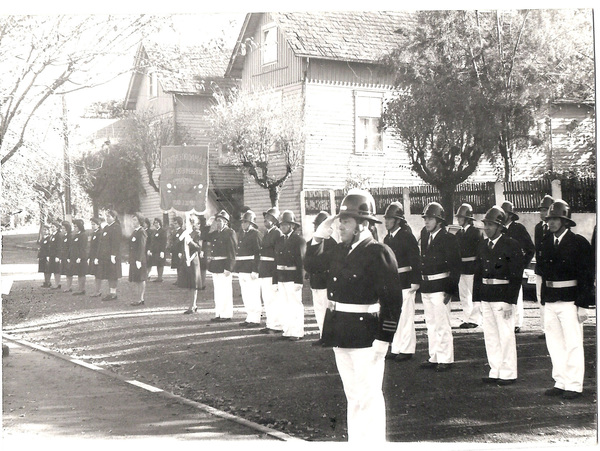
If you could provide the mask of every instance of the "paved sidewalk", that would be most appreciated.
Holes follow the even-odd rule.
[[[125,380],[105,370],[57,356],[54,352],[35,349],[25,344],[9,339],[5,336],[2,341],[10,347],[10,355],[2,359],[3,405],[3,449],[23,449],[23,441],[60,441],[66,444],[82,440],[99,442],[106,440],[152,440],[152,450],[156,444],[156,440],[186,441],[211,440],[287,440],[292,438],[201,404],[178,397],[147,385]]]

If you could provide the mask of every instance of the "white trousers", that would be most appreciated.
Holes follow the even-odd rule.
[[[555,387],[560,389],[578,392],[582,392],[585,366],[583,340],[583,324],[578,322],[577,309],[573,302],[560,302],[550,302],[545,304],[545,326],[546,342],[552,363],[552,376],[555,381]]]
[[[459,281],[459,295],[461,303],[461,307],[464,315],[462,320],[466,323],[471,323],[481,325],[482,323],[482,318],[480,302],[473,302],[472,295],[473,290],[474,274],[461,274]]]
[[[266,319],[266,327],[273,330],[282,330],[281,313],[281,308],[278,296],[278,285],[272,283],[272,277],[267,277],[265,278],[259,278],[260,283],[262,300],[264,304]]]
[[[396,354],[402,353],[405,354],[414,354],[416,349],[416,332],[414,320],[415,314],[415,304],[416,292],[408,288],[402,290],[402,309],[397,329],[394,335],[391,347],[391,353]]]
[[[321,336],[323,331],[323,327],[324,319],[328,303],[327,293],[327,289],[311,289],[312,295],[312,299],[316,321],[319,329],[320,335]]]
[[[279,299],[281,303],[281,316],[283,328],[283,336],[302,338],[304,335],[304,307],[302,303],[302,284],[297,284],[293,282],[280,282],[278,285]]]
[[[260,323],[262,310],[261,299],[261,287],[259,278],[253,279],[252,280],[251,273],[239,273],[238,275],[242,299],[246,313],[246,317],[245,321],[249,323]]]
[[[424,309],[424,313],[428,337],[429,361],[433,363],[454,363],[453,340],[450,321],[451,302],[449,301],[450,295],[444,292],[436,292],[432,293],[421,293]],[[447,304],[444,304],[444,300],[448,300]]]
[[[519,328],[523,326],[524,313],[523,294],[523,288],[521,285],[519,292],[516,305],[513,305],[514,326]]]
[[[514,327],[514,313],[509,319],[504,319],[503,306],[504,302],[490,302],[482,301],[481,306],[483,321],[483,327],[485,347],[489,365],[490,365],[489,377],[503,379],[517,379],[517,356],[516,341]]]
[[[385,353],[377,354],[374,347],[364,348],[343,348],[333,347],[336,363],[342,382],[347,401],[348,442],[382,443],[386,441],[386,415],[385,402],[382,390],[385,365]]]
[[[541,296],[542,280],[542,276],[540,275],[536,275],[536,298],[539,306],[540,314],[540,322],[542,330],[543,331],[544,331],[544,327],[545,319],[544,310],[545,306],[541,304]]]
[[[232,318],[233,314],[232,280],[232,276],[231,272],[227,277],[224,273],[214,273],[212,274],[214,290],[215,314],[216,317],[225,318]]]

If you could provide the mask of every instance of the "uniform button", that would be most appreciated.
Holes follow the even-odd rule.
[[[363,321],[363,317],[359,317],[359,320],[362,321]]]
[[[333,277],[333,280],[334,282],[337,281],[337,277]]]
[[[334,295],[332,291],[331,293],[330,291],[329,296],[333,297],[333,295]]]

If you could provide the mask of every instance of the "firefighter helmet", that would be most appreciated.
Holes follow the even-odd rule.
[[[501,206],[502,209],[505,213],[507,217],[512,219],[514,221],[518,220],[519,216],[514,212],[514,208],[512,202],[508,201],[504,201]]]
[[[425,208],[422,215],[423,218],[429,217],[433,217],[441,220],[444,225],[446,225],[445,211],[441,204],[437,202],[430,202]]]
[[[542,209],[549,209],[549,208],[552,204],[554,201],[554,199],[549,195],[545,195],[543,199],[541,201],[539,207],[540,211]]]
[[[221,210],[216,216],[215,214],[215,220],[220,217],[224,219],[229,225],[230,219],[230,215],[225,210]]]
[[[272,207],[265,212],[263,212],[263,217],[265,217],[268,215],[272,218],[274,223],[277,224],[279,223],[279,218],[280,214],[278,209],[276,207]]]
[[[458,209],[456,213],[456,217],[461,217],[473,220],[474,219],[472,206],[468,203],[463,203]]]
[[[359,220],[367,220],[376,223],[382,223],[376,217],[376,205],[373,197],[368,191],[364,190],[355,189],[349,191],[347,195],[342,200],[338,216],[349,216]]]
[[[256,223],[256,215],[252,210],[248,210],[248,211],[244,213],[242,217],[242,221],[248,222],[254,226],[254,227],[258,227]]]
[[[294,213],[290,210],[286,210],[282,212],[280,222],[281,224],[286,223],[290,223],[299,226],[300,224],[296,221]]]
[[[577,224],[571,219],[571,211],[570,207],[567,202],[562,200],[558,199],[551,204],[546,219],[555,218],[561,218],[566,220],[568,226],[572,227]]]
[[[329,217],[330,217],[330,214],[328,212],[324,211],[320,211],[315,218],[313,223],[315,227],[318,227],[323,221]]]
[[[485,216],[482,220],[484,223],[489,222],[497,224],[505,228],[506,214],[502,207],[497,206],[493,206],[486,212]]]
[[[388,205],[384,214],[384,218],[389,219],[405,219],[404,214],[404,210],[402,204],[399,202],[395,201]]]

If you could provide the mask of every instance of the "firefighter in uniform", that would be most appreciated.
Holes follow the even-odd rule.
[[[524,258],[524,264],[526,268],[531,261],[535,253],[535,246],[530,235],[524,226],[520,223],[515,222],[520,218],[514,211],[514,208],[512,203],[508,201],[504,201],[501,206],[506,215],[505,233],[510,237],[516,240],[520,244]],[[524,312],[523,297],[523,290],[521,286],[515,310],[515,332],[518,333],[523,325]]]
[[[554,201],[552,197],[546,194],[541,201],[539,206],[540,222],[535,225],[534,232],[534,241],[535,249],[536,265],[534,270],[536,278],[536,299],[539,305],[540,313],[540,322],[542,330],[542,334],[537,337],[543,339],[545,338],[544,329],[544,307],[541,302],[541,296],[542,278],[540,270],[536,263],[539,261],[539,253],[541,250],[541,243],[543,238],[550,233],[546,219],[549,208]]]
[[[474,219],[472,206],[467,203],[463,203],[457,211],[456,215],[458,223],[461,227],[456,234],[458,241],[461,258],[461,273],[459,281],[459,295],[464,316],[460,328],[474,328],[482,324],[482,317],[480,303],[473,303],[473,278],[475,262],[478,247],[483,239],[481,232],[473,225]]]
[[[362,442],[372,444],[385,441],[386,425],[385,402],[382,389],[385,365],[385,355],[396,330],[401,310],[402,292],[398,281],[397,264],[392,250],[386,245],[376,241],[369,230],[369,224],[380,223],[375,216],[375,203],[369,192],[357,190],[343,198],[338,216],[341,242],[336,245],[330,256],[327,284],[329,304],[323,326],[323,346],[333,346],[337,366],[347,399],[348,442]],[[335,217],[331,217],[322,223],[315,233],[306,255],[320,255],[324,252],[321,239],[331,235],[331,226]]]
[[[438,202],[432,202],[426,206],[422,215],[425,225],[421,232],[421,264],[422,280],[420,288],[421,292],[428,338],[429,359],[422,364],[422,368],[434,368],[439,372],[449,370],[454,360],[453,338],[450,323],[451,297],[458,294],[458,286],[461,264],[459,247],[456,237],[448,232],[445,227],[446,223],[444,209]]]
[[[281,317],[283,329],[282,339],[296,341],[304,338],[304,308],[302,302],[303,271],[306,243],[303,237],[296,230],[300,225],[296,220],[292,211],[286,210],[280,216],[280,228],[282,235],[275,245],[275,262],[277,270],[278,299],[281,309]]]
[[[513,384],[517,379],[517,354],[514,324],[514,310],[520,289],[524,267],[523,255],[519,243],[503,233],[506,215],[502,208],[495,206],[488,210],[483,221],[487,240],[480,243],[475,264],[473,291],[473,301],[480,302],[483,319],[483,329],[486,352],[490,369],[488,376],[481,379],[485,383],[491,383],[503,386]]]
[[[334,238],[329,237],[323,240],[323,253],[318,257],[305,255],[304,264],[304,268],[306,271],[306,276],[309,280],[311,289],[312,299],[315,317],[319,330],[319,339],[312,343],[313,347],[322,345],[322,335],[324,318],[328,303],[327,294],[327,284],[328,258],[337,243]],[[322,222],[331,216],[327,211],[320,211],[313,222],[315,233]],[[314,235],[309,244],[313,243],[315,239]]]
[[[266,320],[266,327],[260,330],[261,333],[268,334],[282,333],[281,310],[277,297],[277,271],[275,261],[275,244],[281,238],[282,233],[278,226],[280,213],[276,207],[272,207],[263,213],[264,225],[267,230],[262,240],[260,254],[259,277],[261,288],[261,295],[264,305]]]
[[[401,361],[412,359],[416,349],[416,331],[414,322],[416,293],[420,286],[421,280],[421,274],[419,249],[417,240],[407,225],[402,204],[398,202],[392,202],[387,208],[384,214],[384,223],[388,233],[383,242],[391,248],[394,253],[397,262],[400,287],[402,291],[402,311],[397,329],[391,345],[391,350],[386,359]]]
[[[210,321],[220,322],[231,321],[233,314],[232,273],[236,258],[237,242],[237,237],[235,231],[229,227],[230,219],[229,215],[225,210],[221,210],[215,217],[208,234],[208,238],[211,242],[212,246],[212,253],[208,268],[212,275],[214,289],[215,317]]]
[[[539,265],[542,277],[541,299],[544,304],[545,314],[545,322],[544,327],[547,347],[552,361],[552,374],[555,384],[553,388],[546,390],[545,394],[549,396],[560,396],[564,399],[574,399],[582,396],[585,366],[583,342],[583,323],[589,315],[589,308],[595,306],[594,267],[594,255],[590,243],[580,235],[574,233],[569,229],[577,224],[572,219],[569,205],[562,200],[556,200],[550,207],[546,218],[551,234],[546,235],[541,244]]]
[[[262,239],[262,234],[258,231],[258,227],[256,223],[256,215],[252,210],[248,210],[243,214],[241,222],[241,233],[239,237],[236,257],[235,272],[237,272],[240,286],[242,299],[246,313],[246,319],[239,325],[242,327],[259,327],[260,323],[262,310],[260,292],[261,289],[258,274],[260,259],[260,251]]]

